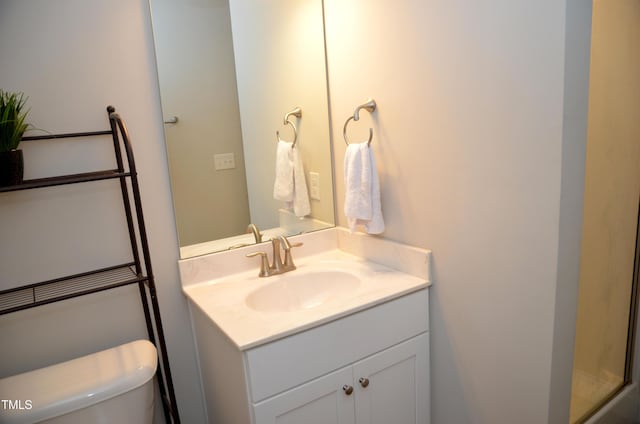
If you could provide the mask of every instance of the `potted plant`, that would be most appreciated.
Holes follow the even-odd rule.
[[[28,129],[29,125],[25,120],[29,111],[25,110],[26,98],[23,93],[14,93],[5,91],[0,88],[0,186],[16,185],[22,183],[23,179],[23,170],[24,168],[22,151],[17,149],[25,131]]]

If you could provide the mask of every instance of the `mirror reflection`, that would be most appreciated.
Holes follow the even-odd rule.
[[[151,0],[155,44],[174,206],[182,258],[238,247],[283,234],[288,235],[334,226],[333,188],[328,108],[322,0]],[[306,196],[309,208],[297,207]],[[295,139],[295,148],[281,149],[285,145],[291,145]]]

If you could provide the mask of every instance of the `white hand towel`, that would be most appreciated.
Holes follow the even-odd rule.
[[[352,143],[347,148],[345,156],[344,169],[345,186],[346,192],[344,210],[351,232],[355,231],[357,225],[364,225],[366,232],[370,234],[379,234],[383,232],[385,227],[381,209],[380,188],[375,160],[372,149],[365,143]]]
[[[303,217],[311,213],[309,198],[301,155],[298,148],[292,148],[292,144],[288,142],[280,141],[278,143],[276,157],[276,175],[273,195],[274,199],[284,201],[287,209],[292,210],[296,216]]]
[[[295,147],[291,149],[292,150],[293,172],[293,184],[294,186],[292,206],[294,213],[297,217],[303,217],[311,213],[310,205],[303,164],[299,148]]]
[[[276,156],[275,178],[273,194],[274,199],[287,202],[293,201],[294,185],[294,181],[293,177],[294,173],[294,166],[291,151],[291,143],[282,141],[278,141]]]

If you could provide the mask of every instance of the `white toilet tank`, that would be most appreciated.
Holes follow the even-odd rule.
[[[30,424],[34,423],[77,424],[149,424],[153,423],[154,403],[154,389],[153,380],[157,365],[157,353],[154,345],[147,340],[139,340],[79,358],[6,378],[0,380],[0,423],[12,423]]]

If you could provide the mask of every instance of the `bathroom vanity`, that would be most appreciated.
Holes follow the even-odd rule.
[[[208,416],[211,423],[323,423],[430,423],[428,297],[430,252],[380,239],[336,229],[330,229],[295,237],[291,240],[305,244],[294,252],[297,269],[288,273],[258,279],[258,263],[244,256],[255,251],[266,251],[269,243],[181,261],[180,265],[185,294],[188,298],[196,341]]]

